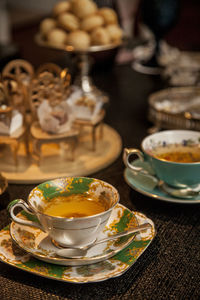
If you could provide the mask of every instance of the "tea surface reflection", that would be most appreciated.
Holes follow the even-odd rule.
[[[48,215],[57,217],[74,218],[86,217],[100,213],[106,210],[106,205],[103,201],[99,201],[99,198],[95,196],[88,193],[84,193],[86,194],[73,194],[69,196],[58,196],[52,199],[50,203],[44,208],[44,213]]]

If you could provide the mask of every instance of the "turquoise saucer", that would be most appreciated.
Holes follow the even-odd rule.
[[[166,194],[157,187],[151,178],[144,175],[133,173],[130,169],[126,168],[124,172],[124,177],[127,184],[132,188],[138,192],[155,199],[156,200],[161,200],[169,202],[187,204],[195,204],[200,203],[200,195],[195,197],[191,199],[182,199],[176,198],[167,194]],[[132,163],[135,166],[141,166],[145,169],[148,170],[149,173],[154,174],[149,163],[145,162],[142,162],[140,159],[136,160]]]

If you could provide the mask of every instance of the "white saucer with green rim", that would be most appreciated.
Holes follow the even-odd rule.
[[[9,265],[36,275],[64,282],[82,283],[97,282],[104,281],[108,279],[120,276],[125,272],[133,265],[149,246],[155,236],[155,229],[153,221],[148,218],[144,215],[138,212],[130,212],[130,210],[120,204],[116,209],[117,214],[115,214],[116,218],[112,218],[108,227],[113,228],[112,231],[120,231],[129,225],[134,227],[135,221],[133,221],[133,225],[129,220],[132,220],[133,215],[138,225],[149,222],[152,226],[152,227],[135,235],[130,244],[113,256],[99,262],[80,266],[65,266],[46,262],[36,258],[29,253],[18,247],[16,243],[11,239],[9,225],[0,231],[0,260]],[[31,243],[31,234],[29,238],[22,230],[21,234],[30,241],[30,247],[36,247]]]
[[[108,241],[90,248],[87,252],[86,256],[84,257],[74,259],[70,258],[67,258],[56,255],[56,252],[58,249],[47,234],[41,230],[37,228],[24,225],[16,223],[13,221],[10,226],[10,234],[12,238],[17,244],[21,248],[35,257],[41,260],[52,263],[57,264],[69,266],[83,265],[96,263],[104,260],[109,258],[116,254],[124,248],[129,245],[134,238],[135,234],[113,240]],[[107,225],[104,231],[100,234],[99,239],[104,238],[121,231],[137,226],[137,220],[133,213],[123,206],[119,204],[113,209],[111,216]],[[28,219],[32,217],[22,210],[20,218],[26,218]]]
[[[190,199],[181,199],[177,198],[165,193],[156,186],[155,187],[155,183],[151,178],[139,173],[133,173],[130,169],[126,168],[124,172],[124,176],[125,180],[129,186],[138,192],[145,195],[155,199],[156,200],[161,200],[169,202],[185,204],[195,204],[200,203],[200,195]],[[142,162],[141,160],[137,159],[131,163],[136,166],[141,166],[151,174],[153,175],[154,173],[150,166],[148,162]]]

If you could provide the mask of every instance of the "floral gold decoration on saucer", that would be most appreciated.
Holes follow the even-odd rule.
[[[152,225],[152,230],[149,229],[141,233],[138,233],[128,246],[124,248],[112,257],[95,263],[78,266],[70,266],[58,265],[54,263],[50,263],[39,260],[28,253],[23,251],[14,252],[13,244],[10,235],[8,226],[0,231],[0,260],[10,265],[37,275],[61,281],[67,282],[82,283],[103,281],[115,277],[122,275],[125,272],[132,266],[147,248],[152,241],[155,235],[155,230],[153,222],[144,215],[137,212],[132,212],[122,205],[118,205],[116,213],[113,216],[110,223],[112,226],[108,224],[107,232],[112,232],[121,231],[126,228],[133,218],[139,225],[149,221]],[[120,219],[118,216],[118,211],[120,211]],[[26,241],[27,237],[23,240]],[[75,260],[71,260],[72,263]],[[39,242],[39,238],[37,242]]]
[[[87,265],[102,261],[111,257],[129,245],[134,238],[135,234],[129,236],[123,237],[113,240],[108,241],[104,243],[94,246],[89,249],[84,257],[74,259],[61,257],[56,255],[57,248],[56,243],[51,241],[44,232],[35,228],[22,225],[12,222],[10,230],[11,236],[16,243],[23,249],[37,258],[44,261],[60,265],[73,266],[83,265]],[[130,225],[129,223],[131,222],[133,228],[137,226],[137,221],[134,215],[128,211],[121,205],[118,204],[113,210],[109,221],[102,233],[100,233],[98,239],[101,239],[113,234],[113,232],[117,233],[121,231],[126,230]],[[19,217],[24,216],[28,221],[30,216],[23,212],[23,214]],[[121,217],[116,216],[118,211],[121,211]]]

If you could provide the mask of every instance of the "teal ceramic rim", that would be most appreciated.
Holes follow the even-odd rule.
[[[141,144],[141,148],[144,153],[149,156],[155,160],[160,161],[158,162],[163,162],[170,165],[174,165],[178,164],[180,167],[180,165],[187,166],[199,165],[200,163],[200,162],[185,163],[177,162],[168,161],[163,159],[160,159],[156,157],[151,154],[150,154],[145,150],[143,145],[146,139],[150,138],[152,135],[152,137],[159,134],[164,133],[162,134],[172,132],[176,133],[180,132],[184,133],[185,132],[193,134],[199,135],[199,139],[200,137],[200,132],[196,131],[188,130],[162,130],[164,131],[157,132],[147,136],[142,140]]]

